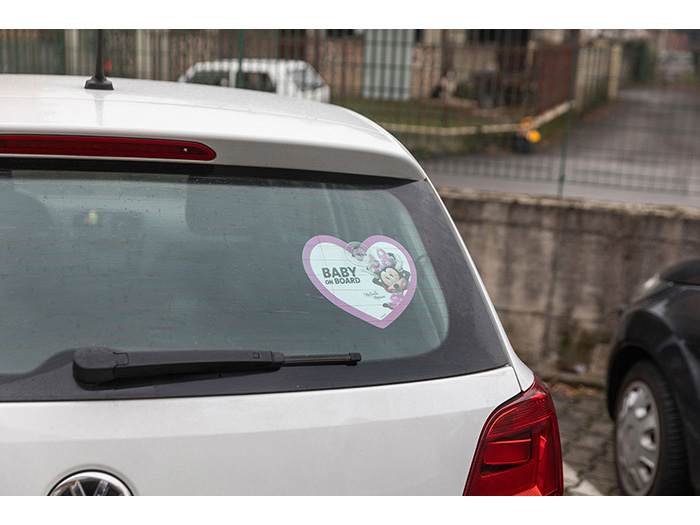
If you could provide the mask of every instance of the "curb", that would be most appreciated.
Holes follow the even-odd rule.
[[[571,468],[566,462],[563,465],[564,491],[564,495],[577,496],[603,496],[591,483],[580,478],[573,468]]]

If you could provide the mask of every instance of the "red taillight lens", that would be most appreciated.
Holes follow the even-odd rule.
[[[537,377],[529,390],[499,408],[489,417],[483,430],[465,490],[463,495],[563,495],[563,481],[561,448],[556,414],[552,399],[543,383]]]
[[[204,161],[213,160],[216,156],[215,152],[207,146],[194,142],[131,138],[37,135],[0,135],[0,154],[106,157],[122,157],[179,160],[195,160]]]

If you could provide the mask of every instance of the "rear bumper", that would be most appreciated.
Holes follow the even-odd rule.
[[[520,391],[513,368],[505,367],[484,373],[432,381],[376,387],[282,394],[94,402],[8,403],[0,405],[0,495],[45,495],[64,477],[84,469],[110,473],[124,482],[135,495],[308,495],[313,494],[342,495],[396,494],[457,495],[462,494],[482,427],[493,409]]]

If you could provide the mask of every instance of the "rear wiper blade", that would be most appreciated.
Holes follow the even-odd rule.
[[[129,352],[106,348],[90,347],[76,349],[73,353],[73,375],[77,381],[90,384],[101,383],[117,380],[160,377],[170,375],[182,375],[237,372],[273,371],[285,366],[342,365],[355,365],[362,360],[359,353],[317,355],[305,355],[285,356],[282,352],[239,350],[154,351]]]

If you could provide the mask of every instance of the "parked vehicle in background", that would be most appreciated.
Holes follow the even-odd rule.
[[[693,58],[692,52],[667,52],[659,55],[657,66],[659,75],[661,79],[667,82],[676,82],[681,81],[686,77],[691,79],[693,75],[697,75],[696,67]]]
[[[313,68],[310,64],[302,60],[266,59],[251,59],[247,58],[240,60],[234,59],[204,62],[196,63],[178,78],[179,82],[242,88],[328,103],[331,95],[330,88],[323,79]]]
[[[700,258],[679,263],[650,278],[634,295],[621,317],[608,372],[607,400],[610,413],[615,422],[615,451],[616,467],[621,490],[627,495],[654,495],[700,493]]]
[[[10,75],[0,81],[0,260],[0,495],[327,494],[561,495],[563,491],[561,450],[555,409],[547,389],[516,356],[462,240],[437,193],[417,161],[387,132],[358,114],[333,105],[199,85],[120,79],[85,84],[84,78]]]

